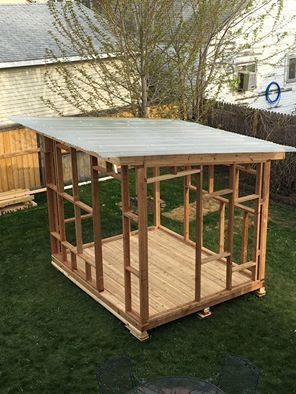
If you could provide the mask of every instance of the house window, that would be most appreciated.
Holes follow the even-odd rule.
[[[238,72],[238,77],[239,81],[238,86],[238,91],[241,92],[253,90],[256,88],[256,63],[249,63],[245,64],[242,64],[237,66]]]
[[[292,57],[291,56],[288,60],[287,80],[287,82],[292,82],[296,81],[296,56]]]

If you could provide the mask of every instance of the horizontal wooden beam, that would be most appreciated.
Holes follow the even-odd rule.
[[[203,198],[212,198],[214,197],[227,195],[232,193],[233,191],[230,189],[225,188],[227,189],[223,189],[213,192],[209,193],[203,190]]]
[[[250,214],[254,214],[255,213],[255,209],[245,206],[236,202],[235,203],[235,207],[238,208],[239,208],[250,213]],[[221,196],[215,195],[213,195],[210,197],[218,201],[223,202],[227,204],[229,203],[228,199]],[[189,188],[190,190],[195,191],[196,189],[197,188],[193,185],[190,185]],[[203,191],[204,195],[209,193],[207,192],[209,191],[203,190]],[[223,189],[226,190],[228,189]]]
[[[193,170],[188,170],[180,171],[175,173],[165,174],[153,177],[151,177],[147,178],[147,184],[172,179],[179,177],[185,176],[193,174],[200,173],[200,170],[198,169],[191,169]]]
[[[87,214],[81,215],[81,219],[88,219],[93,217],[93,214],[89,213]],[[70,217],[72,218],[65,218],[65,223],[70,223],[75,221],[75,217]]]
[[[240,171],[248,173],[254,175],[256,175],[256,170],[249,167],[246,167],[241,165],[237,165],[237,167]]]
[[[221,252],[223,253],[215,254],[214,254],[208,257],[202,259],[202,264],[204,264],[217,260],[219,260],[226,257],[230,256],[230,253],[226,252]]]
[[[108,159],[114,163],[122,165],[143,165],[147,167],[175,166],[198,165],[224,165],[237,163],[240,164],[245,164],[263,162],[269,160],[281,160],[285,158],[285,152],[273,152],[269,153],[263,152],[261,153],[227,153],[205,154],[195,154],[171,155],[138,156],[120,157],[121,158],[114,157]]]
[[[233,286],[232,290],[223,290],[211,296],[203,298],[199,302],[193,301],[187,303],[187,304],[172,308],[164,312],[157,313],[150,318],[149,322],[143,325],[142,328],[148,330],[193,313],[208,307],[219,304],[226,301],[258,289],[262,286],[263,281],[252,281],[252,282],[241,284],[242,285]]]
[[[235,203],[235,207],[238,208],[239,208],[251,214],[255,214],[255,209],[251,208],[241,204]]]
[[[250,194],[252,195],[243,196],[236,199],[236,203],[239,203],[248,201],[255,200],[259,198],[259,195],[257,194]]]
[[[247,269],[252,267],[256,265],[256,263],[252,261],[247,262],[242,264],[237,264],[232,267],[232,272],[235,272]]]
[[[135,267],[130,266],[126,266],[125,269],[129,272],[133,273],[135,276],[139,278],[140,276],[139,271],[134,268]]]
[[[136,222],[137,224],[138,222],[138,215],[130,211],[126,212],[124,212],[124,216]]]
[[[101,174],[104,175],[111,176],[116,179],[120,181],[121,181],[121,176],[120,174],[115,172],[116,171],[111,170],[108,168],[103,167],[99,165],[95,165],[97,166],[93,166],[93,169],[97,171]]]

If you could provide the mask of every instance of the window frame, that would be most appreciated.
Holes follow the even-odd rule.
[[[296,81],[296,54],[292,54],[287,57],[286,74],[286,82],[289,83],[295,83]],[[295,59],[295,77],[293,78],[289,78],[289,73],[290,61],[293,59]]]
[[[236,63],[236,71],[238,78],[240,73],[240,72],[253,73],[255,73],[255,77],[256,81],[254,89],[244,90],[240,90],[238,86],[237,93],[241,93],[252,92],[257,89],[257,82],[258,70],[258,66],[257,59],[255,59],[253,60],[240,62]],[[246,67],[251,65],[254,65],[255,67],[255,71],[243,70],[242,67]]]

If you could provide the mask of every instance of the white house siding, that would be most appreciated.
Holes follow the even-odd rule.
[[[53,110],[43,103],[41,97],[50,98],[65,116],[80,113],[77,109],[71,105],[58,95],[53,94],[45,82],[45,75],[46,69],[50,68],[51,74],[62,88],[64,85],[62,78],[56,73],[54,64],[49,66],[35,66],[4,69],[0,69],[0,84],[1,88],[0,95],[0,128],[10,126],[13,122],[9,120],[9,116],[22,114],[36,116],[45,116],[58,115]],[[104,110],[108,107],[102,103],[100,109]],[[90,67],[87,63],[83,63],[84,68]],[[68,67],[71,69],[71,63]],[[118,106],[121,104],[117,102]]]
[[[76,110],[59,97],[52,97],[53,95],[49,90],[44,81],[45,66],[36,66],[34,67],[26,67],[3,69],[0,70],[0,84],[1,88],[0,101],[0,127],[11,125],[13,122],[9,121],[9,116],[16,114],[24,114],[37,116],[40,115],[52,115],[55,113],[43,103],[41,99],[41,95],[50,95],[57,103],[65,115],[74,114]]]
[[[296,20],[290,18],[295,18],[296,14],[296,0],[284,0],[284,5],[282,17],[286,23],[286,25],[278,27],[262,41],[249,51],[254,53],[245,56],[242,52],[242,56],[232,60],[236,65],[256,60],[257,64],[257,84],[256,89],[245,92],[236,92],[232,91],[227,87],[224,88],[220,95],[219,99],[232,103],[243,104],[256,108],[270,110],[283,113],[290,114],[296,113],[296,82],[287,82],[287,60],[289,55],[296,55]],[[278,82],[282,90],[281,99],[279,103],[275,106],[268,103],[265,97],[265,91],[268,85],[272,81]],[[274,20],[271,15],[266,21],[262,34],[265,35],[271,31]],[[280,42],[276,44],[276,38],[277,34],[284,31],[288,33]]]

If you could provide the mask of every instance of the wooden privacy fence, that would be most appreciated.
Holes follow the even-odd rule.
[[[26,128],[20,128],[1,132],[0,133],[0,192],[8,191],[14,189],[20,188],[25,189],[31,189],[41,187],[41,182],[39,156],[40,148],[39,149],[36,133]]]
[[[256,109],[239,105],[220,102],[214,102],[208,114],[207,123],[210,126],[237,133],[252,136],[277,143],[296,147],[296,116],[278,113],[265,110]],[[277,194],[289,196],[296,195],[296,159],[294,155],[288,153],[285,161],[272,162],[272,172],[271,191]]]
[[[34,131],[26,128],[19,128],[2,131],[0,131],[0,193],[20,188],[33,190],[41,188],[45,186],[44,179],[44,174],[42,148],[42,138],[38,137]],[[78,176],[80,181],[85,180],[90,178],[90,167],[88,157],[82,152],[77,152]],[[65,151],[63,154],[63,163],[65,183],[71,183],[71,159],[69,153]]]

